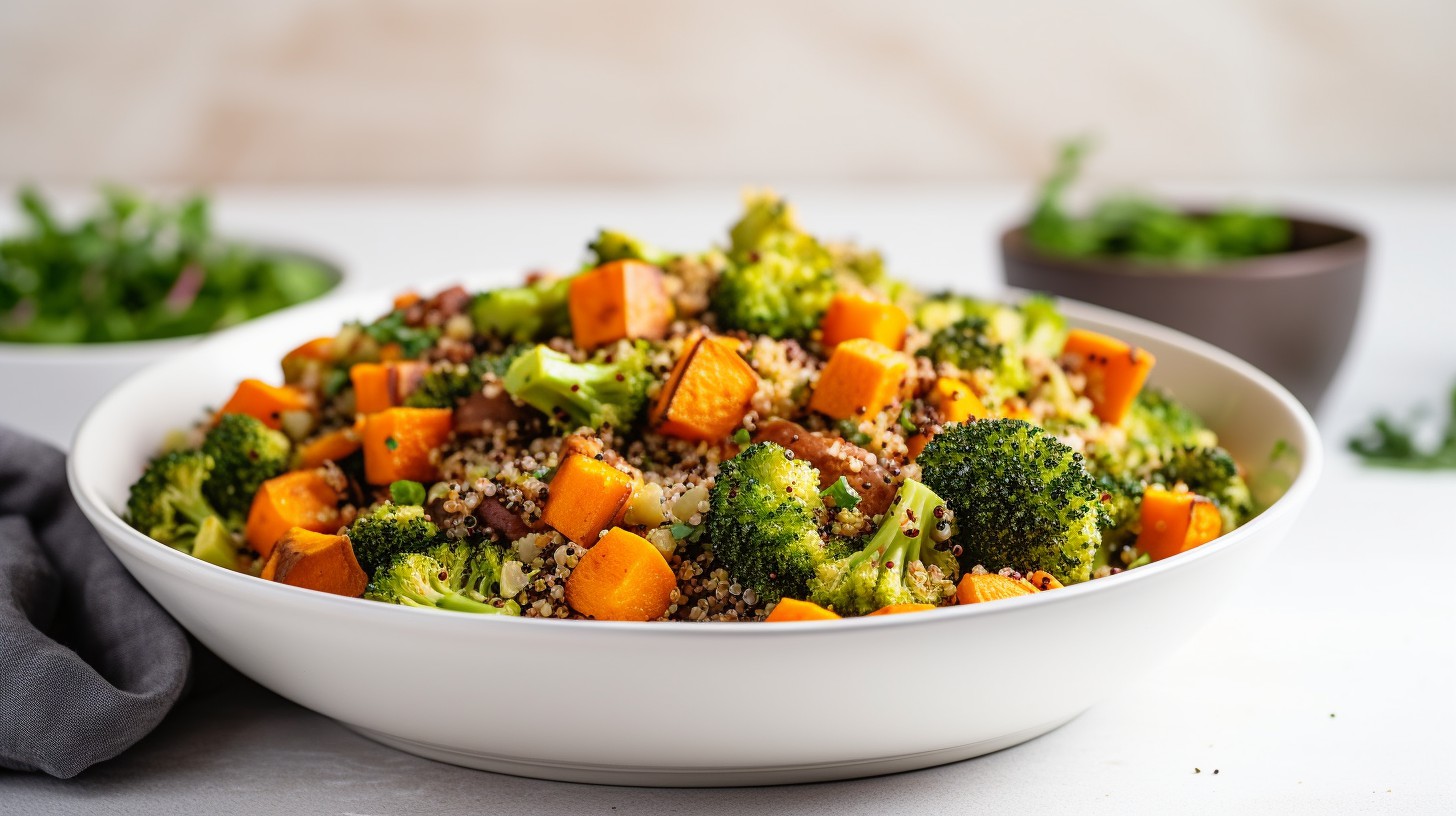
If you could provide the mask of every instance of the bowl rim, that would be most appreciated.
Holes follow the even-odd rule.
[[[89,410],[77,428],[67,460],[67,481],[77,504],[111,547],[120,547],[174,579],[204,584],[219,591],[257,593],[258,602],[283,605],[303,614],[350,614],[380,625],[399,625],[436,618],[435,626],[457,627],[461,632],[476,631],[474,627],[500,625],[538,627],[540,634],[613,633],[662,638],[685,632],[711,637],[777,637],[807,633],[853,632],[867,626],[890,627],[924,625],[965,616],[997,616],[1038,605],[1069,603],[1093,592],[1116,591],[1116,587],[1186,568],[1242,543],[1287,514],[1297,513],[1313,490],[1325,463],[1320,433],[1310,414],[1287,389],[1248,363],[1208,343],[1144,319],[1067,298],[1057,298],[1069,317],[1115,322],[1169,344],[1178,345],[1227,368],[1272,395],[1293,418],[1299,430],[1300,470],[1286,492],[1262,513],[1239,528],[1189,552],[1114,575],[1016,599],[1014,603],[956,605],[908,615],[866,616],[826,621],[783,622],[773,626],[741,625],[687,626],[677,621],[638,622],[532,618],[500,615],[468,615],[442,610],[377,603],[279,584],[205,562],[156,541],[129,526],[103,499],[82,471],[97,444],[88,439],[95,422],[130,384],[176,363],[181,355],[151,364],[114,387]],[[241,341],[254,332],[267,333],[274,323],[298,319],[312,312],[326,313],[330,321],[351,310],[362,314],[387,310],[393,293],[390,288],[374,288],[272,313],[202,340],[182,355],[206,355]],[[413,285],[424,288],[502,279],[502,271],[435,279]],[[1022,294],[1021,290],[1007,289],[1007,296]]]
[[[1341,234],[1334,242],[1306,248],[1199,266],[1139,261],[1118,257],[1071,258],[1045,253],[1035,247],[1027,237],[1028,221],[1020,220],[1003,230],[998,240],[1003,260],[1014,260],[1036,265],[1043,270],[1063,274],[1096,275],[1115,278],[1160,278],[1178,280],[1291,278],[1327,274],[1352,263],[1367,260],[1370,249],[1370,238],[1364,230],[1340,219],[1293,210],[1280,210],[1277,214],[1296,225],[1333,230]],[[1209,208],[1190,206],[1179,208],[1188,213],[1206,212]]]
[[[91,362],[119,362],[137,358],[144,358],[178,349],[214,336],[238,326],[249,325],[272,314],[314,304],[340,292],[349,280],[347,265],[336,256],[311,247],[294,245],[288,242],[222,237],[222,241],[230,245],[250,247],[261,252],[283,258],[307,261],[321,268],[330,279],[330,286],[315,297],[295,303],[222,329],[193,334],[143,340],[66,343],[23,342],[0,340],[0,364],[43,360],[48,363]]]

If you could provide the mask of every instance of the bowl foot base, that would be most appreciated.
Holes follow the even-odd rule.
[[[980,756],[1019,744],[1051,731],[1070,721],[1070,717],[995,738],[941,749],[881,758],[808,764],[752,767],[659,767],[559,762],[470,752],[392,736],[361,727],[344,724],[366,738],[411,754],[454,765],[517,776],[564,782],[637,787],[733,787],[809,783],[861,778],[928,768]]]

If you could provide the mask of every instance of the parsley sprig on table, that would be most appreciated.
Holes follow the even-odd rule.
[[[1456,469],[1456,388],[1452,389],[1444,433],[1434,449],[1424,450],[1417,442],[1416,421],[1399,422],[1386,416],[1378,416],[1364,433],[1349,440],[1349,449],[1362,458],[1367,465],[1384,467],[1423,470]]]
[[[1086,141],[1073,141],[1062,146],[1055,169],[1043,185],[1026,235],[1038,250],[1054,255],[1079,258],[1114,257],[1195,266],[1286,251],[1290,244],[1290,224],[1286,219],[1267,213],[1232,206],[1207,214],[1188,214],[1138,194],[1120,194],[1101,199],[1084,217],[1071,214],[1065,204],[1066,193],[1078,177],[1089,146]]]
[[[24,187],[17,198],[25,222],[21,232],[0,241],[0,342],[63,344],[149,340],[206,333],[321,295],[334,285],[335,278],[318,264],[221,240],[213,234],[207,198],[196,194],[174,204],[159,203],[119,188],[103,188],[98,206],[74,224],[64,224],[37,190]]]

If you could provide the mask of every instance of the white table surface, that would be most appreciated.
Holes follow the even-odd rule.
[[[183,702],[161,728],[128,753],[67,782],[34,775],[0,774],[0,813],[291,814],[524,813],[783,813],[864,814],[994,812],[1456,813],[1456,595],[1448,585],[1456,566],[1456,473],[1422,474],[1363,470],[1344,451],[1344,439],[1379,406],[1441,405],[1456,375],[1456,187],[1305,186],[1261,190],[1264,199],[1336,212],[1368,225],[1375,241],[1370,283],[1356,343],[1318,421],[1327,438],[1328,470],[1297,530],[1206,627],[1175,647],[1150,675],[1130,679],[1126,691],[1049,735],[994,755],[926,771],[852,782],[768,789],[672,791],[553,784],[453,768],[383,748],[246,682]],[[597,225],[621,225],[668,246],[696,246],[718,236],[736,211],[736,189],[723,188],[507,191],[231,189],[218,192],[220,221],[233,232],[308,244],[343,260],[354,276],[349,286],[406,286],[468,269],[572,264]],[[1025,192],[1017,188],[814,188],[790,190],[809,227],[827,234],[854,236],[885,248],[897,274],[989,293],[998,287],[992,232],[1015,216]],[[1203,186],[1181,191],[1218,195],[1243,191]]]

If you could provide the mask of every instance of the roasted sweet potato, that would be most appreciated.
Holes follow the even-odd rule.
[[[544,522],[581,546],[592,547],[597,544],[599,534],[619,520],[633,492],[633,480],[631,476],[597,459],[574,453],[562,461],[549,485],[549,496],[542,517]]]
[[[672,593],[677,587],[676,577],[661,553],[642,537],[616,526],[600,538],[581,560],[566,581],[565,598],[570,607],[581,613],[600,620],[647,621],[659,618],[669,609]]]
[[[1069,366],[1081,371],[1087,379],[1086,393],[1093,404],[1094,412],[1104,422],[1121,425],[1155,363],[1153,355],[1114,338],[1084,329],[1073,329],[1069,333],[1063,349],[1063,354]]]
[[[262,483],[253,500],[245,527],[245,537],[250,547],[265,559],[272,553],[275,543],[292,528],[297,527],[316,532],[331,532],[339,526],[339,495],[317,470],[301,470],[287,473]]]
[[[310,410],[311,402],[303,392],[290,386],[273,386],[256,379],[245,379],[238,386],[234,393],[221,409],[218,414],[240,413],[255,417],[272,429],[280,429],[282,414],[291,411]]]
[[[675,365],[654,406],[651,419],[661,434],[692,440],[717,441],[728,437],[740,425],[758,387],[758,378],[752,368],[730,345],[705,336],[700,336],[689,344]]]
[[[348,536],[324,534],[294,526],[279,539],[264,571],[266,578],[277,582],[323,592],[354,597],[362,596],[367,586],[368,577],[357,561]]]
[[[577,275],[570,283],[568,303],[575,344],[584,349],[592,349],[620,339],[660,339],[664,337],[673,318],[673,306],[665,287],[661,271],[656,267],[640,261],[624,260],[612,262]]]
[[[893,405],[898,399],[908,366],[905,355],[872,340],[862,338],[845,341],[836,347],[820,376],[811,398],[810,408],[837,419],[872,417]]]
[[[840,293],[832,299],[821,323],[823,347],[830,349],[847,340],[863,338],[873,340],[893,350],[898,350],[903,346],[909,319],[903,310],[893,304],[871,299],[858,294]]]
[[[398,480],[429,482],[437,477],[437,469],[430,459],[431,452],[447,440],[452,430],[452,410],[442,408],[391,408],[366,416],[363,437],[366,479],[372,484],[386,485]]]
[[[836,620],[842,618],[838,614],[810,602],[788,598],[784,598],[778,601],[771,613],[765,618],[765,622],[790,622],[824,620]]]
[[[1030,583],[1023,579],[1016,579],[994,573],[986,573],[980,574],[968,573],[962,577],[957,589],[957,601],[962,604],[980,603],[1036,593],[1037,589]]]
[[[1153,484],[1144,492],[1140,512],[1140,530],[1136,544],[1138,549],[1156,561],[1195,548],[1216,538],[1222,533],[1222,518],[1215,504],[1205,497],[1182,490],[1169,490]]]

